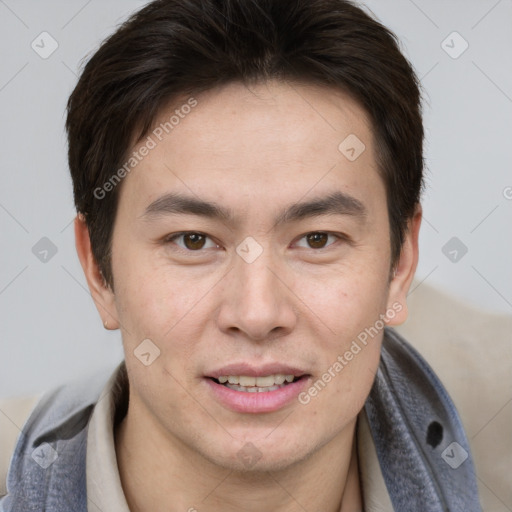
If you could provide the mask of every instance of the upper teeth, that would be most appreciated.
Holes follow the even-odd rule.
[[[253,386],[262,387],[269,387],[275,385],[280,385],[285,382],[292,382],[294,379],[294,375],[275,374],[277,375],[271,375],[258,377],[246,376],[219,376],[217,380],[221,383],[230,382],[228,383],[247,387]]]

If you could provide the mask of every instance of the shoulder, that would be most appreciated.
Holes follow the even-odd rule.
[[[504,511],[503,503],[512,504],[509,476],[512,472],[509,437],[512,426],[512,348],[511,338],[512,326],[512,316],[494,314],[482,311],[422,283],[410,294],[409,301],[410,316],[406,323],[396,329],[401,334],[419,351],[438,376],[454,402],[466,432],[473,456],[483,506],[486,511]]]
[[[15,447],[17,441],[30,414],[42,396],[42,394],[18,398],[0,399],[0,496],[6,495],[6,479],[9,466]]]
[[[34,396],[22,398],[2,399],[0,405],[0,496],[7,494],[7,490],[21,483],[26,470],[25,465],[30,459],[23,455],[34,451],[37,446],[47,441],[52,442],[71,439],[78,435],[86,426],[103,387],[112,373],[112,368],[94,373],[84,378],[78,379]]]

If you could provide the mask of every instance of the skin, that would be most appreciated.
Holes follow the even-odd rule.
[[[417,264],[420,207],[411,220],[394,278],[390,271],[390,235],[384,184],[376,168],[371,126],[364,111],[347,95],[329,88],[271,81],[249,87],[234,83],[197,96],[198,106],[124,178],[113,234],[112,265],[115,292],[105,286],[91,252],[87,228],[79,215],[75,222],[76,248],[101,318],[112,328],[121,330],[130,385],[130,401],[127,415],[114,434],[122,483],[131,511],[201,511],[261,510],[261,504],[274,511],[315,510],[353,512],[362,508],[355,444],[355,423],[371,387],[379,362],[382,331],[306,406],[296,400],[276,412],[255,414],[234,412],[213,399],[203,375],[228,363],[247,361],[256,365],[274,360],[306,369],[312,383],[319,379],[365,328],[372,326],[394,304],[403,307],[388,324],[401,324],[407,317],[406,296]],[[367,215],[322,215],[276,226],[273,220],[279,211],[297,202],[325,196],[339,190],[362,202]],[[237,221],[231,224],[190,214],[143,216],[146,207],[167,192],[177,192],[219,204],[232,210]],[[355,161],[349,161],[337,148],[349,134],[356,134],[367,148]],[[254,238],[264,251],[253,263],[246,263],[235,250],[248,235]],[[133,350],[148,337],[160,350],[160,356],[149,366],[142,365]],[[250,441],[263,456],[252,468],[245,467],[236,454]],[[184,237],[170,240],[164,237],[184,230],[208,235],[200,249]],[[316,232],[338,234],[346,238],[328,237],[323,245],[310,245],[305,235]],[[162,110],[158,124],[176,108],[176,103]]]

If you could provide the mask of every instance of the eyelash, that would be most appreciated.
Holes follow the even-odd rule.
[[[213,241],[211,237],[204,233],[199,231],[187,231],[183,232],[175,233],[165,237],[163,241],[166,244],[174,243],[175,240],[186,235],[201,235],[212,241]],[[300,236],[298,240],[300,241],[307,236],[313,234],[324,234],[335,237],[337,241],[350,242],[349,237],[341,233],[335,233],[327,231],[310,231]],[[192,250],[178,246],[178,251],[189,254],[200,253],[207,249],[202,248],[197,250]],[[317,253],[327,249],[336,243],[335,242],[319,249],[308,247],[310,248],[305,248]]]

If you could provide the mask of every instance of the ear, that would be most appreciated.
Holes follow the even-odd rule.
[[[105,283],[91,249],[89,231],[84,218],[82,214],[78,214],[74,220],[75,242],[77,253],[87,281],[90,292],[103,323],[104,327],[111,330],[119,328],[119,324],[115,302],[114,294],[110,287]]]
[[[414,214],[408,223],[408,227],[397,265],[390,284],[388,299],[388,311],[396,312],[392,319],[389,315],[387,324],[392,326],[401,324],[406,320],[408,315],[407,300],[407,295],[414,277],[418,261],[419,255],[418,243],[419,233],[422,217],[422,206],[418,204]]]

